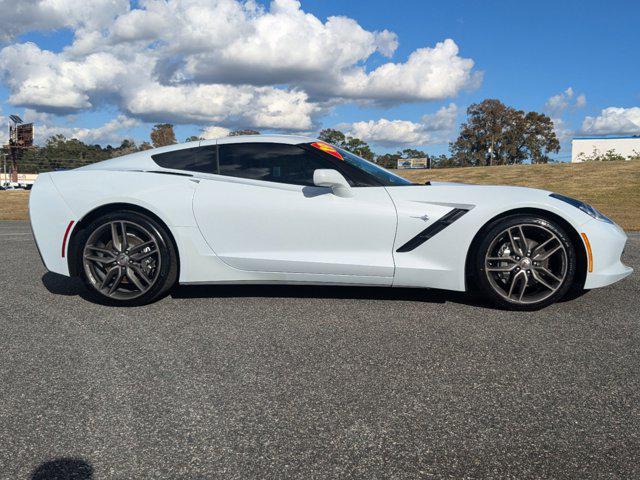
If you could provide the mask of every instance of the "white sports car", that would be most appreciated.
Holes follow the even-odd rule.
[[[541,308],[564,297],[571,289],[588,289],[610,285],[633,272],[619,260],[627,238],[624,231],[597,210],[579,201],[546,191],[516,187],[482,186],[442,183],[414,184],[345,150],[308,137],[259,135],[223,138],[144,151],[73,170],[40,174],[30,196],[31,225],[46,269],[63,275],[80,276],[95,299],[112,304],[144,304],[161,297],[175,284],[251,283],[318,284],[435,288],[459,291],[476,290],[501,307],[523,310]]]

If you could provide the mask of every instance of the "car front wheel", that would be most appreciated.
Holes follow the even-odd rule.
[[[536,310],[549,305],[561,299],[571,287],[576,276],[576,254],[575,249],[565,229],[554,221],[535,215],[516,215],[498,220],[488,227],[473,255],[473,274],[479,290],[495,304],[501,307],[514,310]]]
[[[177,277],[177,257],[173,243],[166,229],[152,218],[134,211],[121,211],[107,214],[95,220],[80,232],[76,246],[80,249],[78,270],[93,299],[101,303],[126,306],[142,305],[154,301],[163,295],[175,284]]]

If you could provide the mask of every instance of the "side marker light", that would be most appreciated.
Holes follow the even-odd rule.
[[[585,233],[581,233],[581,235],[585,244],[587,252],[588,266],[588,271],[589,273],[593,272],[593,256],[591,247],[587,236]]]

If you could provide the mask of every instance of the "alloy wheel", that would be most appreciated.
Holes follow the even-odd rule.
[[[89,237],[85,245],[83,253],[83,266],[89,282],[98,292],[113,299],[122,300],[137,298],[150,290],[158,279],[161,263],[159,236],[148,229],[134,222],[122,220],[108,222],[97,228]]]
[[[556,293],[562,286],[567,275],[568,265],[568,255],[564,244],[556,234],[542,225],[531,223],[523,223],[508,227],[498,234],[491,243],[485,256],[484,267],[489,283],[496,293],[510,302],[518,304],[531,304],[543,301]]]

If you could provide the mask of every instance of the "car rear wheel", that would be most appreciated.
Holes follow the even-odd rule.
[[[552,304],[564,297],[573,284],[576,274],[576,254],[574,246],[564,228],[555,222],[540,216],[532,215],[515,215],[498,220],[488,227],[473,255],[473,276],[480,291],[495,304],[501,307],[514,310],[536,310]]]
[[[95,220],[81,231],[76,244],[80,250],[78,270],[92,297],[99,302],[114,305],[130,306],[147,304],[163,296],[176,283],[178,271],[176,250],[166,229],[152,218],[134,211],[121,211],[107,214]]]

